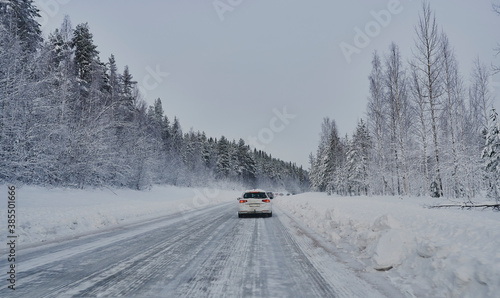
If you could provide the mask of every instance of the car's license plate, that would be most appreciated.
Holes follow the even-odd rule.
[[[258,207],[261,205],[259,204],[251,204],[248,206],[253,207]]]

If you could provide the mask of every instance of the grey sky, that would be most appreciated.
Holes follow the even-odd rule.
[[[371,57],[374,50],[384,55],[392,41],[399,45],[405,60],[411,58],[415,27],[422,3],[416,0],[348,1],[316,0],[216,0],[199,1],[121,0],[35,0],[42,14],[41,21],[45,34],[60,26],[65,14],[69,15],[74,26],[87,21],[104,62],[113,53],[121,72],[126,64],[141,88],[149,105],[160,96],[167,116],[172,120],[175,115],[180,119],[184,133],[190,129],[205,131],[210,136],[244,140],[285,161],[291,161],[308,168],[308,153],[316,151],[322,118],[326,116],[336,120],[341,135],[351,135],[359,119],[365,118]],[[474,59],[478,56],[485,65],[500,64],[500,57],[495,57],[493,49],[500,43],[500,17],[492,11],[490,0],[437,1],[430,1],[439,25],[446,32],[459,60],[461,71],[467,81]],[[500,78],[497,74],[491,81],[497,108],[500,96]],[[350,56],[343,53],[340,45],[357,47]],[[357,37],[359,31],[367,34],[369,40]]]

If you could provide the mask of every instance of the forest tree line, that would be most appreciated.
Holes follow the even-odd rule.
[[[315,190],[344,195],[429,195],[435,197],[444,196],[469,200],[485,190],[489,198],[500,199],[500,121],[494,108],[490,85],[492,72],[498,71],[498,67],[492,69],[475,59],[470,84],[466,85],[453,49],[445,33],[440,29],[428,2],[424,2],[415,31],[416,35],[411,57],[403,58],[396,43],[392,43],[387,51],[381,55],[375,51],[372,58],[372,70],[369,76],[370,89],[367,107],[367,121],[360,120],[352,137],[340,137],[335,121],[326,117],[322,123],[319,146],[316,153],[310,155],[311,170],[310,175],[311,186]],[[500,7],[494,6],[495,11],[500,14]]]
[[[110,186],[144,189],[156,184],[167,184],[183,186],[207,186],[219,181],[243,187],[257,187],[283,189],[296,192],[309,189],[308,172],[292,163],[279,160],[260,150],[251,149],[241,138],[238,142],[229,140],[223,136],[218,139],[206,136],[204,132],[183,132],[179,121],[176,117],[172,120],[165,115],[161,100],[157,98],[152,106],[147,106],[127,66],[120,73],[113,55],[106,61],[101,61],[91,32],[87,23],[79,24],[74,28],[67,16],[61,26],[44,39],[37,21],[38,11],[31,0],[0,1],[0,182],[76,187],[80,188]]]

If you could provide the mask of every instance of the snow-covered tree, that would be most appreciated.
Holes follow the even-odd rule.
[[[40,25],[36,19],[39,15],[39,11],[33,4],[33,0],[6,0],[4,1],[0,1],[0,26],[18,39],[22,48],[22,51],[32,53],[36,51],[42,41]]]
[[[31,1],[1,1],[0,6],[0,179],[10,181],[21,181],[27,183],[34,182],[33,164],[37,169],[41,165],[36,159],[36,152],[34,148],[39,137],[35,133],[35,127],[40,127],[37,121],[41,120],[35,108],[43,103],[39,100],[42,91],[38,85],[39,81],[44,79],[42,65],[44,61],[38,58],[35,51],[39,50],[41,41],[39,25],[35,19],[38,15]]]
[[[477,120],[476,124],[479,131],[487,132],[489,126],[489,116],[488,112],[492,106],[492,97],[490,93],[490,89],[489,85],[491,73],[485,65],[481,63],[479,59],[474,60],[474,67],[472,73],[472,84],[469,92],[470,96],[470,100],[473,116]]]
[[[327,117],[325,117],[322,122],[320,139],[316,155],[317,156],[310,159],[311,165],[311,174],[312,172],[311,187],[315,190],[322,191],[326,191],[329,193],[336,193],[339,191],[340,187],[338,180],[339,171],[343,169],[345,158],[345,145],[339,137],[337,127],[335,121]]]
[[[434,14],[432,13],[429,2],[424,2],[421,15],[420,15],[418,24],[415,29],[417,36],[415,43],[413,66],[414,72],[414,78],[418,83],[420,88],[419,92],[427,104],[427,108],[429,115],[434,151],[434,175],[433,179],[437,186],[436,196],[443,196],[443,189],[441,169],[438,123],[438,114],[441,104],[441,97],[443,93],[443,84],[442,86],[443,74],[442,61],[443,57],[441,47],[441,37]]]
[[[217,159],[215,171],[216,177],[221,179],[228,178],[230,174],[231,170],[231,153],[230,144],[228,140],[223,136],[218,140],[217,151]]]
[[[115,111],[120,100],[120,77],[118,73],[118,69],[115,58],[112,53],[108,60],[107,67],[107,84],[106,88],[109,94],[109,99],[113,105],[113,111]],[[114,118],[115,113],[113,113]]]
[[[416,178],[417,190],[417,194],[421,195],[425,194],[429,194],[429,188],[431,183],[429,159],[429,146],[428,135],[429,131],[426,97],[424,96],[423,87],[418,77],[417,68],[415,63],[410,63],[411,71],[411,96],[413,107],[417,119],[413,127],[413,134],[415,137],[415,142],[419,145],[414,151],[414,169],[418,169],[422,175]]]
[[[97,49],[87,23],[80,24],[73,30],[70,19],[66,16],[61,27],[50,33],[47,40],[43,41],[36,18],[38,13],[30,0],[0,0],[0,183],[7,181],[57,186],[84,187],[109,185],[139,189],[147,188],[156,183],[192,186],[207,186],[218,178],[243,185],[256,186],[260,182],[264,182],[266,187],[287,187],[301,190],[308,187],[307,172],[293,164],[272,157],[264,152],[251,152],[250,147],[241,140],[237,142],[228,140],[224,137],[218,142],[202,133],[191,131],[183,135],[179,119],[175,117],[171,123],[165,113],[160,99],[155,100],[153,106],[148,107],[143,100],[131,73],[127,66],[120,75],[113,54],[105,64],[100,62]]]
[[[335,182],[335,171],[342,165],[344,157],[343,156],[343,146],[338,135],[337,127],[335,121],[327,117],[323,119],[320,143],[317,154],[317,167],[316,171],[318,176],[318,182],[321,183],[317,186],[320,191],[335,192],[338,185]],[[330,185],[329,189],[326,188]]]
[[[352,139],[348,141],[345,166],[347,171],[347,193],[354,195],[368,195],[369,191],[369,184],[368,179],[370,159],[371,141],[367,126],[363,120],[359,120],[355,133],[354,132]]]
[[[492,4],[494,12],[500,15],[500,4],[498,3],[494,3]],[[492,67],[495,74],[500,72],[500,66],[496,65]],[[497,44],[497,47],[494,49],[497,55],[499,55],[500,53],[500,44]]]
[[[487,133],[486,138],[486,143],[482,153],[482,157],[485,162],[486,178],[487,184],[488,196],[495,199],[498,204],[500,201],[500,122],[498,118],[498,114],[495,109],[492,109],[490,115],[490,126]]]
[[[319,186],[321,183],[320,178],[318,174],[318,168],[317,161],[313,153],[309,153],[309,178],[311,186],[311,189],[315,191],[320,191]]]
[[[462,83],[458,70],[458,62],[457,62],[447,36],[443,33],[442,43],[445,97],[444,111],[443,116],[446,123],[446,134],[452,146],[445,146],[444,150],[451,151],[451,168],[448,172],[449,179],[453,180],[452,184],[453,192],[455,197],[463,197],[465,189],[463,181],[464,177],[461,170],[460,155],[460,145],[463,145],[459,143],[465,139],[459,137],[460,128],[464,120],[464,97]]]
[[[372,179],[370,183],[374,192],[378,194],[386,194],[388,191],[388,175],[386,171],[386,167],[388,150],[387,130],[388,126],[386,121],[387,101],[385,100],[386,94],[384,79],[384,72],[381,60],[378,53],[374,51],[372,61],[372,70],[369,77],[370,87],[370,94],[368,98],[367,113],[367,124],[372,137],[373,147],[373,152],[371,161],[374,165],[369,168],[373,171],[370,175]]]
[[[406,77],[402,64],[402,59],[398,48],[393,42],[390,47],[389,55],[386,58],[386,76],[385,74],[387,95],[386,94],[387,105],[389,109],[388,117],[389,119],[390,141],[394,165],[397,189],[397,194],[407,195],[409,187],[407,160],[407,149],[406,134],[409,129],[409,125],[411,122],[409,110],[409,104],[407,96]]]
[[[235,149],[236,157],[236,173],[240,178],[242,182],[247,182],[253,184],[256,177],[256,165],[255,161],[252,156],[249,146],[245,144],[244,140],[240,139],[237,144],[236,151]]]
[[[73,35],[72,44],[71,44],[74,49],[75,55],[75,61],[77,73],[80,79],[85,82],[90,83],[91,79],[91,69],[94,62],[98,61],[98,54],[97,47],[93,41],[93,36],[89,28],[88,23],[84,23],[76,26]]]

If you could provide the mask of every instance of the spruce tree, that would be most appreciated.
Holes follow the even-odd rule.
[[[228,178],[230,173],[231,168],[230,149],[230,144],[228,140],[223,136],[222,136],[218,142],[217,149],[217,160],[216,164],[215,173],[217,178]]]
[[[85,23],[77,25],[73,33],[73,37],[71,45],[74,49],[75,55],[75,62],[76,66],[77,74],[80,79],[85,82],[90,83],[91,79],[91,71],[92,63],[98,59],[98,55],[97,46],[93,42],[93,36],[89,28],[88,23]]]
[[[495,109],[493,108],[490,114],[490,122],[488,132],[486,138],[486,143],[482,153],[482,157],[485,162],[486,177],[488,196],[495,199],[498,203],[500,200],[500,123],[498,120],[498,115]]]
[[[35,18],[40,17],[39,11],[33,4],[33,0],[5,0],[0,2],[0,25],[20,40],[24,52],[34,53],[38,48],[42,41],[40,25]]]

